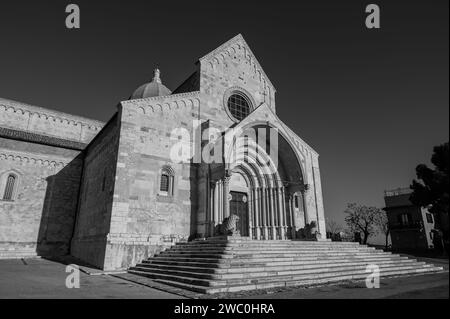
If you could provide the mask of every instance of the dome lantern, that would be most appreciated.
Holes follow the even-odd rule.
[[[164,85],[162,83],[160,75],[160,71],[157,67],[154,71],[153,78],[151,82],[143,84],[134,91],[130,99],[138,99],[159,96],[163,96],[170,95],[171,91]]]

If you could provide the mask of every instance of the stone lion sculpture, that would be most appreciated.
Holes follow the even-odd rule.
[[[240,218],[236,215],[233,214],[228,217],[225,218],[222,223],[220,229],[220,234],[223,235],[231,235],[236,234],[238,233],[237,226],[237,222],[239,219]]]

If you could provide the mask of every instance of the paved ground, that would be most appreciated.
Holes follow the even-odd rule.
[[[448,272],[439,274],[414,276],[384,279],[381,279],[379,289],[367,289],[364,282],[355,282],[311,288],[300,288],[284,291],[278,291],[260,294],[254,294],[240,297],[243,298],[271,299],[273,298],[280,299],[382,299],[386,298],[391,299],[449,299],[449,277]]]
[[[112,298],[159,298],[157,299],[181,298],[180,296],[172,294],[127,281],[108,275],[90,275],[80,272],[80,288],[67,289],[65,284],[66,278],[70,273],[65,273],[66,265],[56,262],[43,259],[26,259],[24,263],[21,259],[15,260],[0,260],[0,298]]]
[[[186,297],[191,298],[256,298],[267,299],[325,298],[449,298],[449,276],[448,272],[437,274],[381,279],[381,287],[377,289],[367,289],[363,282],[351,282],[328,286],[307,288],[291,288],[209,296],[185,293],[180,290],[155,283],[149,279],[129,274],[119,275],[98,275],[99,272],[85,267],[81,268],[84,272],[80,272],[80,288],[67,289],[65,285],[66,277],[70,274],[65,272],[66,267],[65,263],[41,259],[17,260],[0,260],[0,298],[159,298],[169,299]],[[441,265],[448,270],[448,260],[427,259],[426,261]],[[89,275],[85,272],[96,274],[96,275]]]

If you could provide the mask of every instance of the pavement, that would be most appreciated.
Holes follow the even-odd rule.
[[[83,271],[80,271],[80,288],[66,288],[66,278],[74,272],[66,272],[66,265],[60,262],[37,258],[35,259],[16,259],[0,260],[0,298],[59,298],[70,299],[74,298],[78,299],[83,298],[98,298],[102,299],[107,298],[140,299],[144,298],[159,299],[164,299],[183,298],[177,295],[151,288],[115,277],[111,275],[102,274],[90,275]]]
[[[201,295],[157,283],[147,278],[130,274],[108,273],[93,269],[83,265],[80,268],[80,288],[66,288],[66,279],[73,272],[66,272],[66,264],[72,262],[65,260],[50,260],[38,258],[18,259],[0,260],[0,298],[63,298],[67,299],[76,298],[121,298],[144,299],[213,298],[227,299],[232,298],[245,299],[249,298],[264,299],[297,299],[301,298],[310,299],[372,299],[383,298],[396,299],[400,298],[415,299],[449,299],[449,284],[448,259],[431,259],[423,260],[444,267],[446,271],[434,274],[397,277],[398,278],[380,278],[380,289],[367,289],[364,282],[342,282],[338,284],[312,287],[298,287],[271,289],[229,294]]]

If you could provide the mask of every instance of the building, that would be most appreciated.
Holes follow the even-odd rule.
[[[9,256],[20,256],[33,253],[44,255],[70,254],[101,269],[123,269],[132,266],[175,242],[218,235],[218,226],[231,214],[239,216],[238,227],[241,235],[255,239],[320,239],[326,235],[318,154],[276,116],[275,88],[241,35],[237,36],[199,59],[192,74],[172,92],[162,84],[160,70],[155,70],[153,80],[137,88],[128,100],[120,102],[116,111],[106,123],[0,98],[0,253]],[[254,132],[258,142],[254,149],[248,147],[248,138],[244,139],[244,160],[235,154],[241,132],[246,136]]]
[[[434,220],[433,216],[427,209],[416,206],[408,199],[413,191],[409,188],[399,188],[397,189],[385,191],[384,197],[386,206],[384,209],[387,213],[390,230],[390,234],[393,250],[408,251],[424,251],[433,248],[433,240]]]

